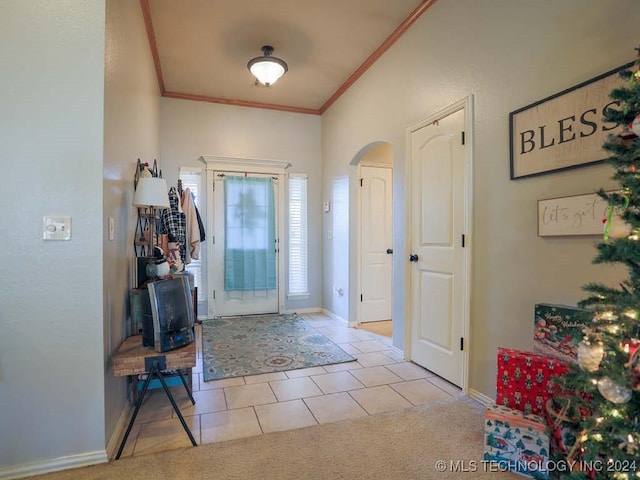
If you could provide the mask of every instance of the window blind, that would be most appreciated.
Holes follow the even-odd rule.
[[[289,242],[289,279],[288,296],[303,295],[308,295],[308,262],[307,239],[307,176],[291,174],[289,178],[289,234],[288,238]]]

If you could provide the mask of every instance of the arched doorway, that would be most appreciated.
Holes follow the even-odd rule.
[[[350,199],[350,216],[353,220],[350,224],[350,288],[349,311],[350,325],[354,326],[367,322],[392,321],[392,301],[393,207],[392,203],[393,155],[392,145],[386,142],[374,142],[362,148],[351,162],[350,182],[353,187]]]

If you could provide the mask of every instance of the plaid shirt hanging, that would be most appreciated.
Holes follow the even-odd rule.
[[[168,235],[169,242],[177,242],[179,245],[179,251],[182,259],[186,258],[186,224],[185,215],[181,208],[179,195],[176,188],[172,187],[169,191],[169,200],[170,208],[162,210],[161,216],[162,228],[162,232]]]

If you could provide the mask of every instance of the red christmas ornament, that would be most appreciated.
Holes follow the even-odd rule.
[[[630,357],[631,357],[640,346],[640,340],[634,339],[630,340],[627,340],[620,343],[624,351],[629,353]]]
[[[634,173],[636,172],[636,167],[633,163],[630,168],[631,172]]]
[[[629,351],[629,360],[624,366],[630,369],[633,373],[634,377],[632,381],[631,388],[636,391],[640,391],[640,341],[634,339],[629,341],[625,341],[621,344],[625,352]]]

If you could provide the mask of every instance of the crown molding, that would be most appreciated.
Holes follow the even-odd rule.
[[[305,114],[320,115],[320,111],[315,109],[263,103],[241,100],[212,97],[201,95],[186,94],[177,92],[164,92],[163,97],[204,102],[247,107],[258,108]]]
[[[423,0],[421,3],[398,27],[358,68],[336,91],[319,109],[320,116],[326,111],[385,53],[409,28],[424,12],[434,4],[438,0]]]

